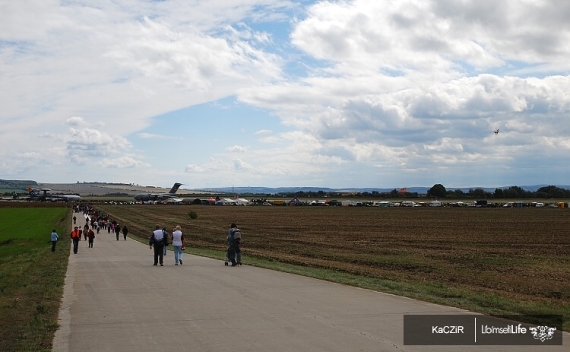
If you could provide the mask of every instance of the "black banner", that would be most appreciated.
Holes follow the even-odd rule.
[[[479,315],[404,315],[404,345],[562,345],[562,329],[563,317],[559,315],[521,316],[502,316],[498,317]],[[538,321],[538,324],[523,323],[519,321]]]

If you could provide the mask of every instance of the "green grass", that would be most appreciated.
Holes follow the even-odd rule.
[[[0,327],[0,351],[51,351],[53,336],[58,327],[57,320],[62,294],[69,253],[70,240],[68,235],[71,224],[70,216],[66,207],[30,208],[0,208]],[[50,235],[53,228],[61,235],[55,253],[51,252]]]

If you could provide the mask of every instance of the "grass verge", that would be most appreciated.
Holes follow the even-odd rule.
[[[70,214],[67,208],[0,208],[0,270],[0,341],[0,351],[51,351],[53,336],[58,327],[57,321],[68,262],[70,241],[68,234],[71,226]],[[50,235],[53,228],[60,236],[55,252],[51,252]]]

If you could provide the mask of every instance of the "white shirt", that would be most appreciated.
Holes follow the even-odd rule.
[[[177,230],[172,233],[172,245],[175,246],[183,246],[182,239],[182,232],[179,230]]]

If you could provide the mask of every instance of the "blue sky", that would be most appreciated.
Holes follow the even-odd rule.
[[[0,178],[55,183],[85,181],[120,182],[167,187],[179,181],[188,189],[233,186],[298,186],[394,188],[442,184],[448,188],[570,183],[570,26],[570,3],[562,1],[472,0],[295,1],[259,0],[162,1],[124,0],[110,1],[0,0]]]

